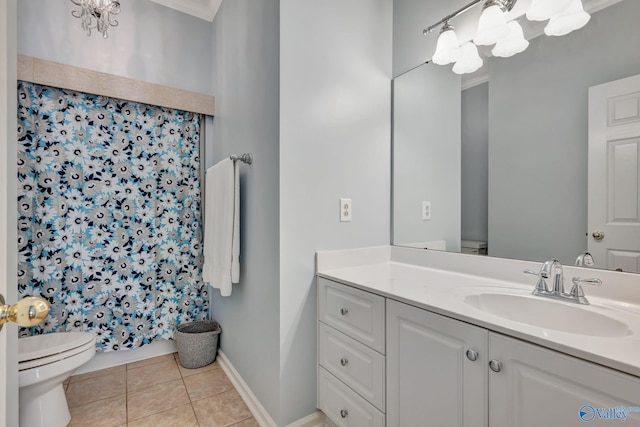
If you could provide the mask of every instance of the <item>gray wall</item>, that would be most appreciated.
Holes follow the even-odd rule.
[[[97,32],[87,37],[80,27],[80,20],[71,16],[71,10],[78,10],[69,0],[19,0],[18,5],[18,53],[89,69],[206,94],[212,94],[211,77],[211,23],[148,1],[122,1],[122,12],[116,17],[120,26],[109,29],[109,39],[105,40]]]
[[[390,231],[390,141],[392,0],[359,0],[343,1],[281,0],[280,103],[280,249],[281,283],[280,292],[281,402],[282,409],[281,424],[285,425],[313,412],[316,404],[316,294],[314,251],[388,244]],[[339,223],[339,200],[342,196],[353,199],[353,222]]]
[[[588,87],[640,73],[640,24],[640,1],[626,0],[594,14],[587,26],[564,37],[539,37],[531,41],[528,51],[507,59],[495,58],[489,61],[490,79],[489,104],[489,255],[540,260],[556,256],[564,263],[573,263],[577,255],[587,248],[587,129]]]
[[[223,2],[212,24],[142,0],[124,2],[119,27],[111,30],[108,44],[98,37],[87,38],[70,15],[71,3],[40,0],[20,0],[19,52],[42,58],[216,96],[216,116],[208,136],[210,164],[231,154],[251,151],[255,156],[253,166],[241,165],[242,200],[241,283],[235,285],[231,296],[223,299],[212,293],[212,315],[222,324],[221,348],[278,425],[286,425],[315,411],[316,402],[316,324],[315,251],[388,244],[390,232],[390,92],[392,28],[392,0],[368,0],[312,2],[308,0],[232,0]],[[353,223],[338,223],[339,197],[353,198]]]
[[[461,98],[450,94],[460,94],[462,79],[447,68],[431,64],[424,64],[394,80],[394,143],[393,243],[397,245],[408,245],[436,241],[446,241],[446,250],[460,251],[461,173],[460,167],[461,149]],[[422,201],[431,201],[431,220],[422,220]]]
[[[222,325],[221,348],[274,420],[278,421],[280,416],[279,341],[279,206],[279,147],[278,112],[279,98],[279,0],[233,0],[223,1],[213,22],[213,90],[216,97],[216,114],[213,125],[213,162],[233,154],[252,152],[255,160],[252,165],[241,164],[241,260],[240,283],[233,285],[232,296],[222,298],[217,290],[212,290],[211,303],[212,316]]]
[[[466,240],[487,241],[488,235],[488,108],[488,82],[462,91],[461,136],[461,227],[461,239]]]

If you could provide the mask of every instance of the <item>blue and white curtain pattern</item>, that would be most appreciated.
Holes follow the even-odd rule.
[[[108,351],[135,348],[155,340],[172,338],[175,324],[207,318],[208,290],[201,277],[202,253],[199,164],[199,136],[200,120],[197,114],[20,82],[18,88],[18,207],[19,292],[21,296],[42,296],[52,304],[52,310],[44,324],[20,330],[20,336],[61,331],[87,331],[96,335],[98,351]]]

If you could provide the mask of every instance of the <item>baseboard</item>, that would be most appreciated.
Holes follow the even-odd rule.
[[[249,387],[236,370],[222,351],[218,350],[217,360],[223,370],[240,395],[255,419],[261,427],[277,427],[277,425]]]
[[[76,375],[112,367],[134,362],[159,356],[176,352],[177,351],[175,341],[171,340],[168,341],[160,340],[132,350],[124,350],[100,353],[96,353],[95,357],[75,371],[73,375]]]
[[[293,423],[288,425],[287,427],[333,427],[334,425],[328,420],[326,418],[325,414],[320,411],[316,411],[316,412],[305,417]]]

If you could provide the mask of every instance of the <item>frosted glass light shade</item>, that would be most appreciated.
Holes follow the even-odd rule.
[[[528,47],[529,43],[524,37],[523,31],[521,25],[516,21],[512,21],[508,23],[510,31],[506,37],[498,41],[494,48],[492,50],[492,54],[497,57],[509,57],[514,55],[523,51]]]
[[[534,21],[545,21],[562,12],[569,6],[572,0],[533,0],[526,14],[527,19]]]
[[[581,28],[588,23],[590,19],[590,15],[584,11],[581,0],[573,0],[568,8],[561,13],[551,18],[544,31],[547,36],[562,36]]]
[[[460,57],[460,49],[459,42],[453,27],[444,30],[439,36],[437,43],[436,50],[432,57],[432,62],[439,65],[445,65],[456,62]]]
[[[493,45],[500,39],[504,37],[510,32],[506,22],[505,14],[498,5],[492,5],[485,9],[479,19],[477,33],[473,40],[476,45]]]
[[[478,70],[483,65],[483,61],[479,55],[476,45],[470,42],[467,42],[461,46],[461,58],[457,61],[453,67],[453,72],[457,74],[461,74],[472,73]]]

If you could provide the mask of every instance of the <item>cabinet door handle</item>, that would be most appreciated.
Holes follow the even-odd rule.
[[[502,369],[502,362],[499,361],[494,359],[489,362],[489,366],[492,371],[496,372],[500,372]]]
[[[470,349],[469,348],[466,352],[466,354],[467,358],[471,361],[476,361],[478,358],[479,354],[477,351]]]
[[[342,409],[340,412],[340,415],[343,419],[347,417],[348,415],[348,411],[346,409]]]
[[[346,308],[341,308],[340,310],[340,314],[343,316],[347,315],[348,313],[348,309]]]
[[[341,357],[340,362],[343,367],[347,365],[348,363],[348,359],[346,358],[342,358]]]

